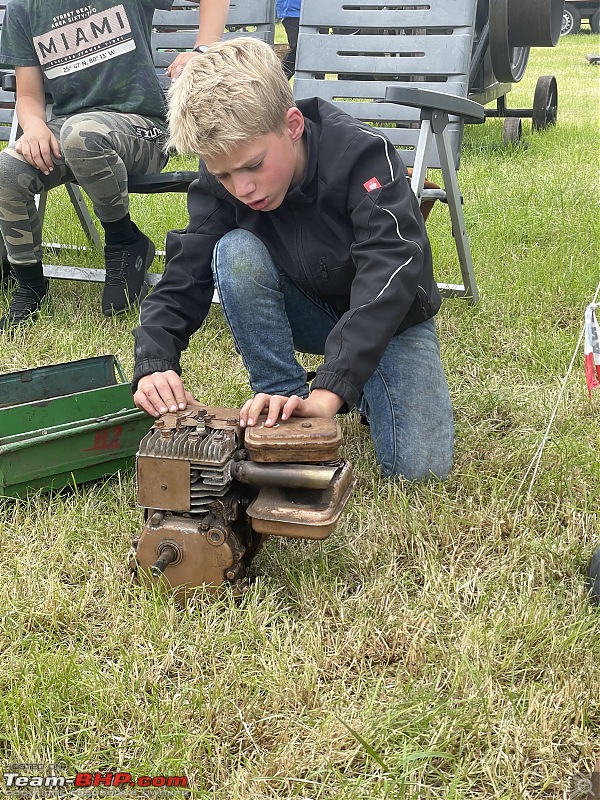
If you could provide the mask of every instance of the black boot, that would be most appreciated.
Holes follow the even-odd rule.
[[[43,300],[47,294],[49,282],[44,278],[42,262],[37,262],[36,264],[26,265],[12,265],[18,284],[11,299],[8,312],[4,317],[0,318],[0,331],[9,331],[28,321],[32,321],[36,319]]]
[[[147,237],[132,223],[137,239],[133,244],[105,246],[106,276],[102,300],[102,311],[107,316],[122,314],[145,297],[148,291],[147,270],[152,263],[155,253],[155,247],[152,241]]]

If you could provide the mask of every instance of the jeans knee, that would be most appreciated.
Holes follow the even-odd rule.
[[[397,459],[395,463],[384,460],[380,461],[380,472],[386,479],[401,479],[416,483],[439,482],[447,479],[452,468],[453,462],[452,454],[439,454],[442,456],[429,460],[411,460],[403,458]]]
[[[278,288],[279,274],[266,247],[253,233],[240,229],[236,229],[228,233],[219,240],[215,249],[212,266],[215,282],[220,291],[230,291],[235,290],[243,293],[246,301],[262,287]]]

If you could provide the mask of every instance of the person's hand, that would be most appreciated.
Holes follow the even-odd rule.
[[[46,124],[38,119],[29,122],[22,135],[15,144],[15,150],[32,166],[38,169],[47,175],[54,169],[53,155],[57,160],[61,157],[59,142]]]
[[[169,411],[174,412],[185,409],[189,403],[195,403],[193,395],[186,391],[178,374],[172,370],[162,372],[156,372],[145,376],[140,379],[133,398],[136,406],[151,415],[157,417]]]
[[[176,80],[181,74],[184,68],[189,61],[202,54],[195,52],[181,52],[167,68],[166,73],[172,81]]]
[[[265,427],[272,427],[280,417],[283,422],[291,416],[333,418],[343,404],[344,400],[335,393],[322,389],[316,389],[305,399],[295,395],[289,397],[259,393],[245,403],[240,412],[240,427],[250,427],[255,426],[261,413],[266,413]]]

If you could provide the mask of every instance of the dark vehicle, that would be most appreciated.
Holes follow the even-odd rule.
[[[582,20],[588,19],[592,32],[596,33],[600,33],[600,0],[588,0],[584,1],[574,0],[565,3],[563,15],[563,20],[561,28],[561,36],[577,33],[580,29]]]

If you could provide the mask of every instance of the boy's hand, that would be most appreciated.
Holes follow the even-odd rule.
[[[185,409],[188,403],[194,402],[194,397],[184,389],[181,379],[175,371],[171,370],[164,372],[157,372],[143,377],[139,380],[137,390],[133,397],[135,405],[149,414],[156,417],[169,411],[174,412]]]
[[[166,73],[172,81],[176,80],[181,74],[187,63],[200,55],[198,52],[181,52],[167,68]]]
[[[61,157],[59,142],[45,123],[35,118],[28,123],[23,134],[15,144],[15,151],[21,155],[32,166],[38,169],[47,175],[54,169],[53,155],[57,160]]]
[[[276,424],[278,419],[285,420],[292,416],[333,418],[343,404],[344,400],[335,393],[322,389],[315,389],[306,400],[294,395],[290,397],[260,393],[246,402],[240,412],[240,427],[251,427],[256,424],[261,413],[267,413],[266,427],[271,427]]]

